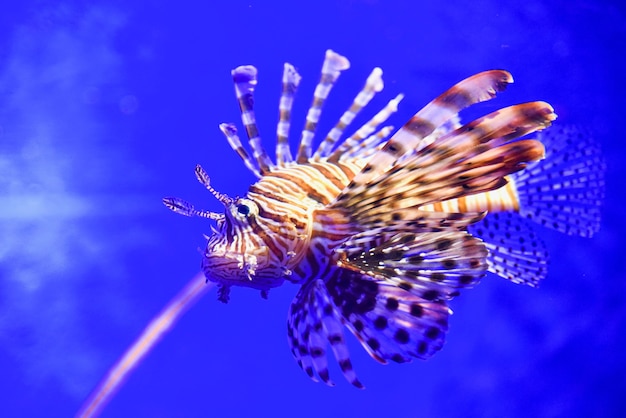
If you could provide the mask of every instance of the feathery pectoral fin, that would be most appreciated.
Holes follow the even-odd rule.
[[[409,361],[413,358],[427,359],[438,351],[443,345],[448,326],[448,318],[451,312],[445,301],[431,301],[425,300],[393,284],[366,276],[350,270],[336,268],[332,270],[323,280],[317,279],[303,285],[290,307],[288,321],[288,337],[292,352],[301,368],[315,381],[317,375],[327,384],[334,385],[329,376],[326,346],[330,346],[345,378],[356,387],[364,387],[356,376],[347,348],[343,326],[347,327],[357,338],[372,358],[382,363],[392,361],[400,363]]]
[[[357,338],[372,358],[382,363],[392,361],[400,363],[409,361],[413,358],[427,359],[438,351],[443,345],[448,326],[448,318],[451,312],[445,301],[429,301],[422,299],[395,285],[384,281],[380,281],[353,271],[341,270],[342,274],[334,277],[326,281],[326,288],[346,326]]]
[[[392,137],[379,152],[375,154],[368,164],[368,168],[357,175],[354,180],[358,184],[366,183],[380,174],[396,162],[398,158],[406,153],[421,147],[429,142],[426,138],[433,133],[436,129],[452,119],[463,109],[473,104],[491,99],[500,91],[504,90],[508,84],[514,82],[511,76],[507,71],[497,70],[492,70],[479,73],[461,81],[432,101],[418,112],[400,129]]]
[[[329,376],[326,352],[326,346],[330,345],[344,375],[349,382],[358,387],[363,387],[352,368],[340,316],[322,280],[317,279],[304,284],[301,288],[290,306],[288,317],[288,336],[290,348],[299,366],[315,381],[318,375],[327,385],[334,385]]]
[[[544,148],[540,142],[532,140],[515,140],[520,136],[546,127],[556,117],[550,105],[542,102],[533,102],[502,109],[449,133],[423,149],[404,156],[393,167],[367,182],[361,183],[357,178],[347,186],[330,206],[348,209],[356,219],[373,211],[381,213],[438,202],[497,189],[507,183],[504,177],[525,167],[526,163],[543,158]]]

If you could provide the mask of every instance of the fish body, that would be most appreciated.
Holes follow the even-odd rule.
[[[382,126],[395,110],[402,96],[397,96],[351,136],[342,140],[343,133],[356,115],[383,86],[381,69],[375,69],[349,108],[315,150],[312,145],[322,106],[340,73],[349,67],[348,59],[329,50],[295,157],[291,155],[288,139],[291,108],[300,77],[291,64],[285,64],[274,162],[263,147],[255,121],[253,93],[257,83],[255,67],[245,66],[233,70],[235,88],[252,154],[247,153],[232,123],[219,126],[230,144],[258,179],[243,197],[232,198],[214,190],[204,169],[197,165],[196,178],[224,205],[224,213],[201,211],[182,199],[166,198],[163,203],[179,214],[211,218],[217,224],[204,252],[202,267],[207,280],[218,283],[218,298],[226,303],[232,286],[258,288],[263,296],[286,281],[301,285],[288,314],[288,340],[294,357],[309,377],[332,384],[328,371],[327,348],[331,349],[345,377],[356,386],[362,386],[353,370],[345,339],[345,329],[353,333],[372,357],[381,362],[406,362],[414,358],[426,359],[441,348],[448,327],[449,303],[461,290],[477,284],[488,270],[516,282],[534,285],[545,275],[546,254],[540,244],[526,248],[518,243],[530,229],[519,215],[534,195],[525,184],[546,188],[548,183],[536,184],[524,174],[527,167],[543,174],[554,169],[540,166],[546,150],[540,141],[519,137],[547,128],[556,117],[550,104],[535,101],[505,108],[463,125],[458,122],[459,110],[478,102],[490,99],[513,80],[508,72],[497,70],[480,73],[458,83],[423,108],[390,138],[391,126]],[[501,211],[503,229],[515,229],[516,247],[492,232],[501,220],[489,218]],[[582,195],[575,191],[569,195],[595,209],[601,195]],[[576,159],[590,173],[596,168],[583,153]],[[584,186],[579,169],[574,186]],[[561,159],[553,157],[548,164]]]

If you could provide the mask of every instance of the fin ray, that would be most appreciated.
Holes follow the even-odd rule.
[[[235,68],[232,72],[232,76],[235,83],[235,88],[237,97],[241,112],[241,118],[247,133],[249,139],[249,143],[253,152],[253,156],[258,164],[259,170],[262,175],[271,171],[274,166],[262,144],[255,118],[253,94],[257,83],[257,69],[253,66],[248,65]]]
[[[356,184],[364,184],[388,169],[398,158],[406,153],[420,148],[423,140],[439,127],[457,115],[459,111],[473,104],[493,98],[497,92],[504,90],[508,84],[513,81],[511,76],[508,72],[500,70],[493,70],[480,73],[465,79],[454,86],[432,101],[412,117],[385,145],[368,163],[369,169],[358,174],[353,181]]]
[[[328,372],[325,346],[329,343],[335,357],[340,365],[345,378],[356,387],[363,387],[352,368],[341,321],[330,297],[321,280],[317,279],[303,285],[290,306],[288,318],[288,339],[291,350],[299,366],[315,381],[317,375],[328,385],[333,385]]]
[[[468,231],[473,235],[483,240],[489,252],[487,260],[489,271],[515,283],[528,285],[532,287],[537,287],[547,274],[548,253],[542,240],[537,236],[529,222],[514,212],[499,212],[489,214],[482,220],[468,227]]]
[[[334,145],[340,138],[344,131],[352,122],[361,110],[369,103],[376,93],[382,91],[384,84],[382,78],[382,70],[376,66],[367,79],[365,84],[362,89],[355,98],[349,109],[345,111],[337,123],[327,135],[325,139],[320,144],[312,159],[317,161],[321,158],[326,157],[330,154]]]
[[[606,168],[600,147],[590,134],[578,127],[566,126],[555,127],[541,134],[540,138],[546,147],[546,159],[528,167],[527,169],[512,176],[517,186],[520,200],[520,214],[542,225],[570,235],[577,235],[590,238],[599,230],[605,183],[604,177]]]
[[[534,102],[503,109],[458,129],[412,155],[376,178],[363,184],[354,181],[347,186],[330,206],[348,209],[356,219],[365,214],[390,212],[399,208],[415,207],[496,189],[506,184],[505,176],[525,167],[526,163],[541,159],[544,154],[543,144],[533,140],[521,140],[512,142],[516,137],[548,126],[555,117],[552,107],[542,102]],[[369,165],[362,171],[367,171]]]
[[[302,77],[298,73],[293,65],[285,62],[282,83],[282,91],[279,106],[279,121],[277,125],[277,133],[276,158],[278,166],[283,167],[292,162],[293,159],[289,145],[289,132],[291,124],[291,112],[296,91]]]
[[[322,69],[321,78],[315,90],[313,102],[307,114],[305,126],[303,130],[297,155],[296,161],[301,164],[307,162],[311,156],[312,143],[324,103],[341,72],[349,68],[350,64],[347,58],[338,54],[331,50],[327,50]]]

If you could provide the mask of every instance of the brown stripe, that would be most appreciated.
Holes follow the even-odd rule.
[[[271,253],[278,257],[281,262],[283,261],[283,252],[277,248],[273,238],[268,235],[265,231],[256,221],[255,216],[248,217],[248,222],[251,227],[253,231],[265,244],[269,249]]]
[[[324,178],[326,180],[333,184],[337,188],[340,190],[344,188],[347,183],[344,183],[341,179],[337,178],[335,174],[330,171],[324,164],[311,163],[310,166],[320,172],[320,173]]]
[[[347,234],[345,233],[333,233],[326,230],[322,231],[315,231],[313,235],[315,239],[322,239],[334,242],[347,238]]]
[[[286,215],[282,215],[278,214],[271,210],[265,210],[262,206],[257,204],[259,212],[259,216],[273,221],[279,224],[283,225],[287,223],[292,223],[296,229],[303,230],[306,228],[306,222],[303,222],[294,217]]]
[[[332,84],[335,80],[335,76],[331,73],[322,73],[321,76],[319,84],[328,85],[328,84]]]
[[[267,196],[264,190],[263,190],[258,186],[258,182],[252,185],[251,185],[249,189],[249,193],[254,193],[259,195],[265,197]],[[279,202],[289,204],[293,204],[293,199],[287,199],[277,194],[273,194],[270,198]],[[277,173],[270,173],[270,175],[264,177],[261,181],[274,180],[270,177]]]
[[[427,120],[421,118],[415,115],[402,127],[422,138],[427,136],[437,128]]]
[[[465,108],[470,105],[473,101],[470,94],[465,90],[456,86],[454,86],[449,90],[445,93],[434,100],[434,103],[451,110],[455,112]]]
[[[302,191],[306,193],[308,197],[326,206],[330,201],[327,196],[321,194],[314,188],[312,184],[308,183],[303,179],[293,173],[286,173],[279,171],[271,174],[272,176],[280,178],[291,182],[298,186]]]
[[[279,116],[280,120],[284,122],[290,119],[291,113],[291,111],[287,109],[280,109],[279,112]]]
[[[259,137],[259,134],[258,129],[255,123],[251,123],[251,124],[245,126],[248,136],[251,139]]]
[[[332,162],[345,174],[348,179],[349,183],[352,180],[361,169],[358,169],[358,171],[354,171],[351,166],[339,162],[337,163]]]
[[[294,95],[297,89],[297,85],[295,83],[287,82],[283,84],[282,89],[282,93],[283,95],[292,96]]]
[[[244,93],[239,99],[240,108],[244,111],[248,111],[252,109],[253,107],[253,94],[251,93]]]
[[[520,204],[519,199],[516,190],[517,187],[511,179],[507,178],[508,182],[505,189],[508,196],[510,196],[511,200],[513,203],[513,208],[515,211],[519,211],[520,207],[519,202]]]
[[[314,132],[316,130],[317,124],[318,122],[307,120],[305,124],[305,130],[310,132]],[[303,147],[306,148],[306,145]]]
[[[245,160],[249,160],[250,158],[248,154],[242,146],[238,146],[235,150],[238,155],[245,161]]]
[[[458,198],[458,203],[459,211],[460,213],[464,213],[468,211],[468,203],[466,198],[465,197],[462,197]]]
[[[389,140],[385,145],[382,150],[383,151],[387,153],[396,159],[405,154],[406,150],[403,144],[397,141]]]

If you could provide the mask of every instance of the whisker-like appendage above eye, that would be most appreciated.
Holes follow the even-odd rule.
[[[210,184],[210,178],[205,170],[198,164],[195,168],[195,173],[198,180],[202,185],[214,195],[217,200],[221,202],[224,206],[228,206],[234,202],[234,199],[225,194],[216,191]]]
[[[167,197],[163,199],[164,205],[175,213],[190,217],[196,216],[214,220],[218,221],[224,219],[224,214],[200,210],[195,209],[195,207],[190,203],[182,199],[170,197]]]

